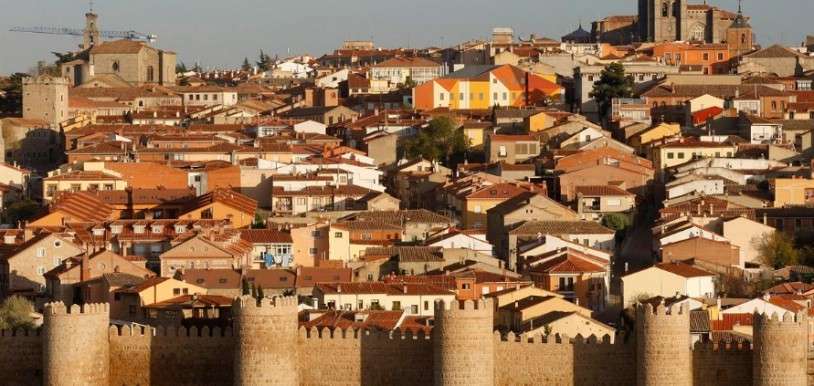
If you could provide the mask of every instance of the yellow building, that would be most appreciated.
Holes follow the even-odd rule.
[[[774,189],[774,207],[799,206],[809,205],[814,203],[814,180],[803,178],[779,178],[772,181]]]
[[[507,183],[502,183],[484,187],[466,196],[463,200],[463,206],[464,210],[463,217],[463,229],[484,228],[487,226],[487,211],[502,203],[507,200],[527,191],[515,185]]]
[[[653,149],[653,164],[660,170],[679,165],[695,160],[705,158],[730,158],[734,156],[737,151],[737,146],[728,143],[706,142],[690,139],[684,139],[662,145]]]
[[[257,208],[257,202],[246,196],[228,189],[217,189],[198,197],[191,202],[188,210],[179,216],[179,219],[229,219],[235,228],[242,228],[250,226],[254,220],[255,212]]]
[[[642,132],[637,134],[630,138],[629,144],[641,152],[642,147],[650,143],[661,139],[675,136],[681,134],[681,128],[679,124],[674,124],[662,123]]]
[[[171,278],[159,277],[153,277],[146,280],[133,288],[126,290],[126,292],[135,293],[138,295],[141,305],[144,306],[167,300],[183,295],[202,294],[206,294],[207,290],[205,288]]]

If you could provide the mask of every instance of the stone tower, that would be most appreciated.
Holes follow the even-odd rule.
[[[796,314],[785,313],[781,318],[775,313],[770,316],[763,314],[754,314],[753,339],[753,385],[758,386],[803,386],[807,384],[807,319],[803,313]]]
[[[651,304],[637,306],[635,327],[636,333],[637,385],[642,386],[667,385],[682,386],[692,386],[692,369],[690,325],[689,312],[685,306],[668,309],[661,304],[654,309]]]
[[[83,49],[88,49],[92,47],[97,44],[101,43],[100,32],[98,28],[98,15],[92,12],[92,10],[85,14],[86,20],[86,25],[83,31],[83,43],[81,47]]]
[[[297,355],[298,313],[296,297],[280,297],[262,299],[260,303],[250,296],[242,296],[233,303],[234,330],[237,338],[234,357],[234,386],[284,385],[293,386],[298,385],[298,359]]]
[[[89,385],[94,386],[109,386],[109,340],[108,336],[109,318],[109,309],[107,304],[99,304],[73,305],[68,309],[62,302],[46,304],[44,312],[43,353],[43,385],[50,386]]]
[[[739,1],[738,14],[735,20],[727,30],[727,35],[726,39],[730,54],[731,57],[739,57],[752,51],[754,44],[753,30],[747,19],[743,14],[741,5]]]
[[[686,35],[687,23],[687,0],[639,0],[638,7],[638,18],[640,38],[644,41],[656,42],[680,40]]]
[[[475,386],[492,386],[494,382],[493,305],[491,301],[478,301],[468,300],[463,302],[453,301],[448,308],[443,302],[435,302],[435,324],[433,330],[434,383],[438,386],[460,385]]]
[[[23,118],[27,119],[42,120],[55,127],[61,122],[69,118],[68,113],[68,95],[69,81],[61,77],[54,77],[47,75],[40,75],[38,76],[25,78],[23,81]]]

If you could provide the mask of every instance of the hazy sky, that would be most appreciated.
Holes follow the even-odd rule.
[[[517,34],[527,37],[530,33],[555,38],[570,32],[582,20],[587,30],[591,21],[610,14],[635,14],[635,0],[319,0],[95,0],[95,11],[100,14],[100,28],[110,30],[135,30],[159,35],[157,46],[178,52],[179,59],[189,64],[199,61],[205,66],[237,66],[245,56],[255,58],[260,48],[271,54],[306,53],[318,56],[335,48],[345,39],[373,39],[382,47],[412,46],[447,46],[472,38],[486,38],[494,26],[512,26]],[[64,51],[75,48],[80,38],[7,32],[12,26],[60,26],[82,28],[89,2],[80,0],[0,0],[0,73],[24,71],[41,59],[53,60],[50,51]],[[761,44],[780,42],[791,45],[798,45],[807,33],[814,33],[808,26],[814,13],[814,0],[744,0],[745,11],[751,16]],[[734,11],[737,7],[737,0],[712,0],[709,2]]]

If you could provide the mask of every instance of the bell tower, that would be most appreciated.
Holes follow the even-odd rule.
[[[83,40],[82,49],[88,49],[101,42],[100,39],[100,33],[98,27],[98,15],[93,12],[93,1],[91,1],[89,11],[85,15],[86,19],[86,23],[85,28],[83,34]]]
[[[734,21],[727,31],[727,43],[730,53],[730,57],[739,57],[752,51],[754,45],[753,30],[746,17],[743,14],[741,0],[739,0],[738,13]]]

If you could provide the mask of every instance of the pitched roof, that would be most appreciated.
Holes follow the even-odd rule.
[[[352,274],[352,269],[348,268],[307,267],[299,267],[297,271],[296,288],[309,288],[318,283],[329,282],[347,282],[351,280]]]
[[[714,274],[710,272],[706,271],[684,263],[676,262],[672,262],[666,263],[657,264],[656,267],[662,270],[687,278],[701,277],[710,276],[714,276]]]
[[[376,64],[371,67],[376,68],[399,67],[438,67],[442,65],[434,61],[425,58],[419,57],[394,57],[383,62]]]
[[[763,58],[767,59],[788,58],[796,58],[802,56],[795,52],[779,44],[776,44],[769,47],[762,49],[750,54],[746,55],[746,57],[751,58]]]
[[[292,238],[290,233],[271,229],[247,229],[241,230],[240,235],[241,239],[253,243],[292,243]]]
[[[545,235],[582,234],[615,234],[613,230],[605,227],[596,222],[586,221],[529,221],[522,224],[516,228],[510,231],[510,234],[541,234]]]
[[[50,213],[59,212],[70,218],[72,222],[99,222],[112,219],[113,209],[110,205],[101,200],[92,193],[86,192],[67,192],[58,194],[50,208]]]
[[[607,272],[604,268],[598,265],[578,257],[568,252],[567,254],[560,256],[533,267],[530,271],[551,274],[564,273],[590,273]]]
[[[187,212],[204,207],[211,204],[218,202],[246,213],[254,214],[257,208],[257,201],[240,193],[227,189],[220,188],[200,196],[193,200],[191,200],[186,211]]]
[[[633,196],[634,194],[627,191],[616,186],[610,185],[586,185],[574,187],[577,194],[581,194],[587,196]]]
[[[132,40],[114,40],[116,41],[103,42],[92,47],[90,51],[91,54],[134,54],[138,53],[147,46],[144,42]]]
[[[194,294],[190,295],[183,295],[173,298],[152,304],[143,306],[144,308],[155,309],[173,309],[184,308],[207,307],[220,307],[224,308],[231,307],[233,300],[232,298],[218,295]]]
[[[421,283],[396,283],[374,282],[345,282],[343,283],[325,283],[315,285],[319,290],[326,294],[375,294],[398,295],[455,295],[452,291],[429,284]]]
[[[527,189],[524,189],[514,184],[508,183],[500,183],[494,185],[486,186],[466,196],[467,199],[509,199],[527,191]]]

